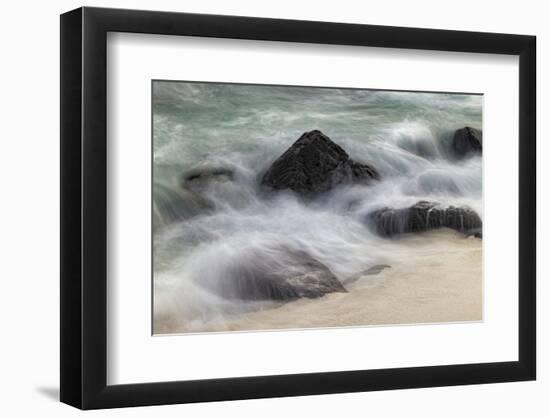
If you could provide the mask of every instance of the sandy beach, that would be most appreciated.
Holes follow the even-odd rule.
[[[234,331],[377,325],[477,321],[482,320],[482,240],[473,237],[467,238],[462,234],[449,230],[443,229],[427,233],[406,236],[396,241],[397,251],[407,255],[398,255],[394,264],[377,275],[363,277],[348,286],[348,293],[334,293],[315,300],[303,299],[287,303],[277,307],[238,315],[221,323],[205,324],[202,331]],[[160,333],[182,333],[192,331],[184,325],[173,323],[158,323]]]

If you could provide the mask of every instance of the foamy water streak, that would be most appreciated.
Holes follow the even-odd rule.
[[[449,156],[449,143],[455,130],[468,125],[480,129],[482,96],[419,93],[187,83],[155,82],[153,94],[154,174],[154,308],[155,326],[162,331],[226,330],[227,323],[261,310],[276,312],[277,303],[265,301],[233,301],[201,284],[200,279],[210,283],[223,282],[226,272],[238,262],[253,262],[259,251],[275,269],[284,262],[283,250],[304,251],[327,266],[339,279],[344,280],[376,264],[396,264],[407,258],[408,246],[375,236],[364,224],[368,212],[384,207],[403,208],[422,200],[436,201],[444,205],[470,205],[482,218],[482,162],[478,156],[458,161]],[[288,192],[268,196],[257,184],[268,166],[303,133],[317,128],[346,150],[354,160],[373,165],[384,179],[373,185],[340,187],[307,203]],[[231,177],[207,184],[192,192],[181,188],[182,174],[197,168],[224,168],[233,173]],[[375,278],[364,277],[364,282]]]

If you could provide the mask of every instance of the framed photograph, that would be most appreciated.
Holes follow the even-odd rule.
[[[536,375],[536,254],[535,36],[224,16],[93,8],[82,8],[61,15],[61,402],[87,409],[533,380]]]

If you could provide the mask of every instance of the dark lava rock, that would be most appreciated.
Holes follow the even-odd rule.
[[[470,208],[465,206],[461,207],[457,207],[451,206],[443,209],[438,203],[421,201],[410,207],[401,209],[384,208],[370,213],[368,217],[368,221],[378,234],[385,236],[390,236],[403,233],[418,232],[446,227],[462,232],[468,235],[480,232],[482,227],[482,222],[479,216]]]
[[[305,133],[286,151],[274,162],[262,178],[261,184],[276,190],[289,189],[304,195],[312,195],[327,191],[339,184],[346,183],[367,183],[374,179],[379,179],[379,173],[370,166],[353,161],[345,151],[328,137],[318,130]]]
[[[301,298],[317,298],[333,292],[347,292],[341,283],[326,266],[303,251],[294,251],[284,248],[266,251],[257,249],[245,252],[236,259],[232,259],[224,270],[223,276],[213,281],[205,281],[198,276],[198,282],[206,286],[223,297],[228,299],[253,300],[291,301]]]
[[[482,131],[474,128],[468,127],[464,127],[466,128],[458,129],[455,133],[451,145],[452,150],[455,156],[461,158],[470,154],[478,154],[482,153]]]

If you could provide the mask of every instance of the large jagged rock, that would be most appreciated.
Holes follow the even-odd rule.
[[[471,127],[466,127],[457,130],[454,134],[451,145],[451,149],[456,157],[462,158],[468,155],[482,153],[482,131]]]
[[[274,162],[262,178],[261,184],[276,190],[288,189],[304,195],[312,195],[327,191],[339,184],[348,183],[367,183],[374,179],[379,179],[379,173],[370,166],[353,161],[345,151],[328,137],[318,130],[314,130],[305,133],[286,151]]]
[[[347,292],[341,283],[326,266],[303,251],[297,251],[284,248],[277,248],[269,251],[257,249],[245,251],[234,259],[230,259],[224,267],[223,276],[217,276],[213,279],[197,277],[198,282],[224,298],[250,301],[255,300],[291,301],[301,298],[317,298],[333,292]]]
[[[445,227],[453,229],[468,235],[479,233],[481,237],[482,222],[477,213],[467,206],[459,207],[452,206],[445,208],[434,202],[421,201],[410,207],[401,209],[383,208],[373,212],[368,215],[368,222],[379,235],[386,236],[391,236],[403,233],[420,232]]]

